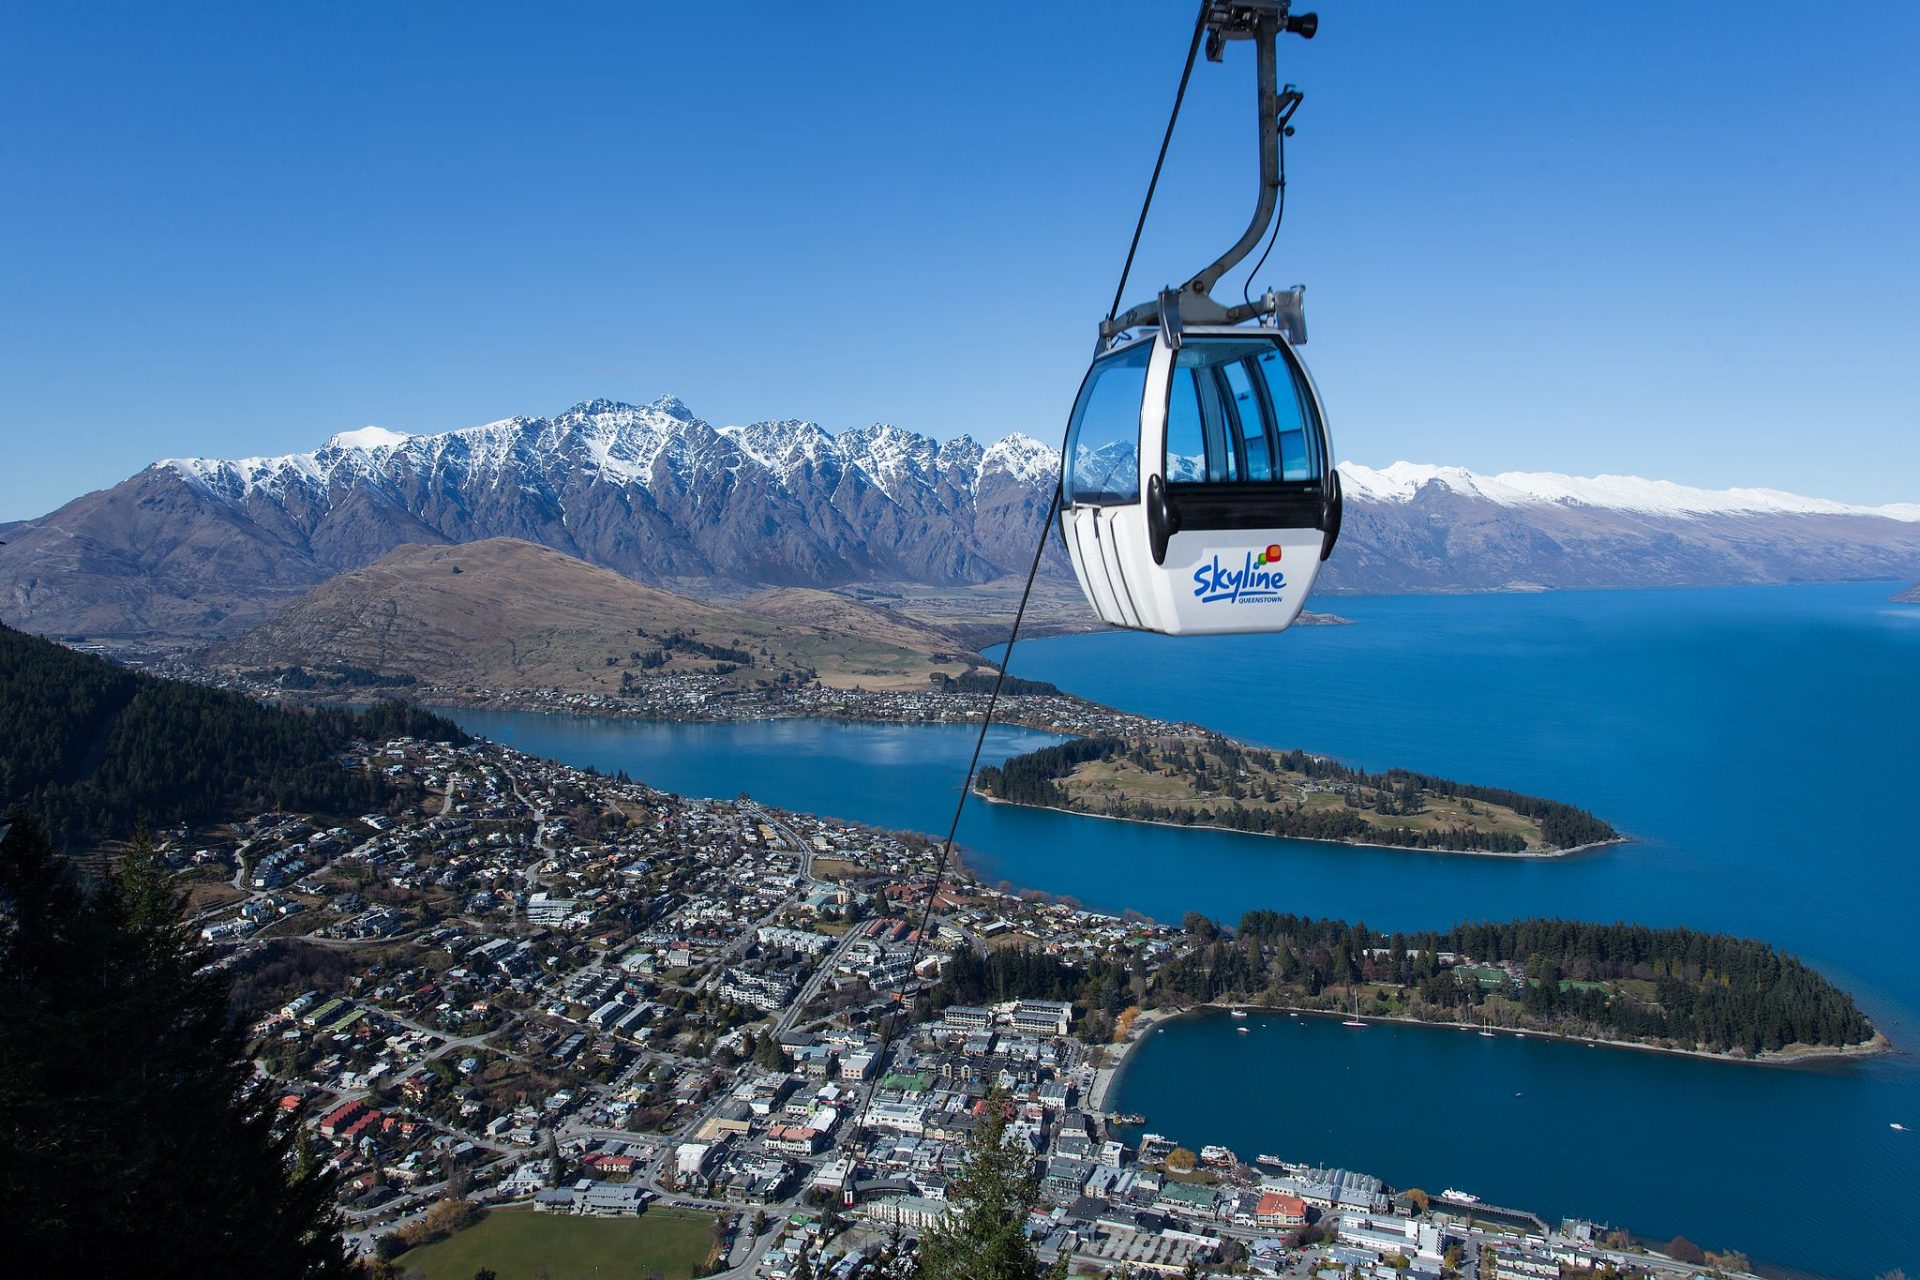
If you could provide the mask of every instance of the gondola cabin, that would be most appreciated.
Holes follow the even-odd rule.
[[[1079,583],[1097,614],[1111,625],[1176,635],[1282,631],[1297,619],[1321,564],[1337,539],[1342,503],[1321,405],[1310,377],[1280,328],[1175,325],[1122,341],[1096,358],[1073,406],[1062,467],[1062,531]]]

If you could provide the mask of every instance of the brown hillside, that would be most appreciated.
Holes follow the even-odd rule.
[[[726,607],[709,604],[641,584],[557,551],[516,539],[496,538],[455,546],[402,546],[368,567],[334,577],[212,655],[215,664],[241,671],[298,665],[315,671],[357,666],[386,675],[409,675],[426,685],[616,693],[629,673],[634,680],[739,667],[729,678],[749,685],[811,670],[831,687],[920,688],[934,671],[958,673],[977,663],[943,633],[825,592],[784,589]],[[742,650],[751,661],[740,664],[710,650]]]

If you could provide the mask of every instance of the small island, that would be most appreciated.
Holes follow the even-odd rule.
[[[1532,857],[1558,856],[1624,839],[1609,823],[1574,805],[1499,788],[1463,783],[1402,769],[1373,774],[1307,751],[1274,751],[1203,733],[1095,736],[1044,748],[980,770],[976,788],[983,798],[1128,821],[1224,829],[1268,836],[1463,853]]]

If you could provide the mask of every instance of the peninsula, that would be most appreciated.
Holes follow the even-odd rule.
[[[1506,856],[1556,856],[1624,839],[1611,825],[1587,811],[1559,801],[1397,769],[1374,774],[1304,750],[1277,751],[1254,747],[1205,732],[1097,736],[1044,748],[980,770],[976,790],[987,799],[1132,821],[1222,829],[1278,837]]]

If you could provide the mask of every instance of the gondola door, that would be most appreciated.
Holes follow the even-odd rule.
[[[1159,596],[1150,580],[1155,567],[1145,557],[1148,535],[1142,495],[1157,490],[1161,441],[1158,422],[1163,413],[1172,351],[1160,340],[1141,338],[1098,359],[1090,370],[1074,405],[1062,470],[1062,531],[1077,578],[1092,609],[1110,625],[1138,629],[1161,630]]]

